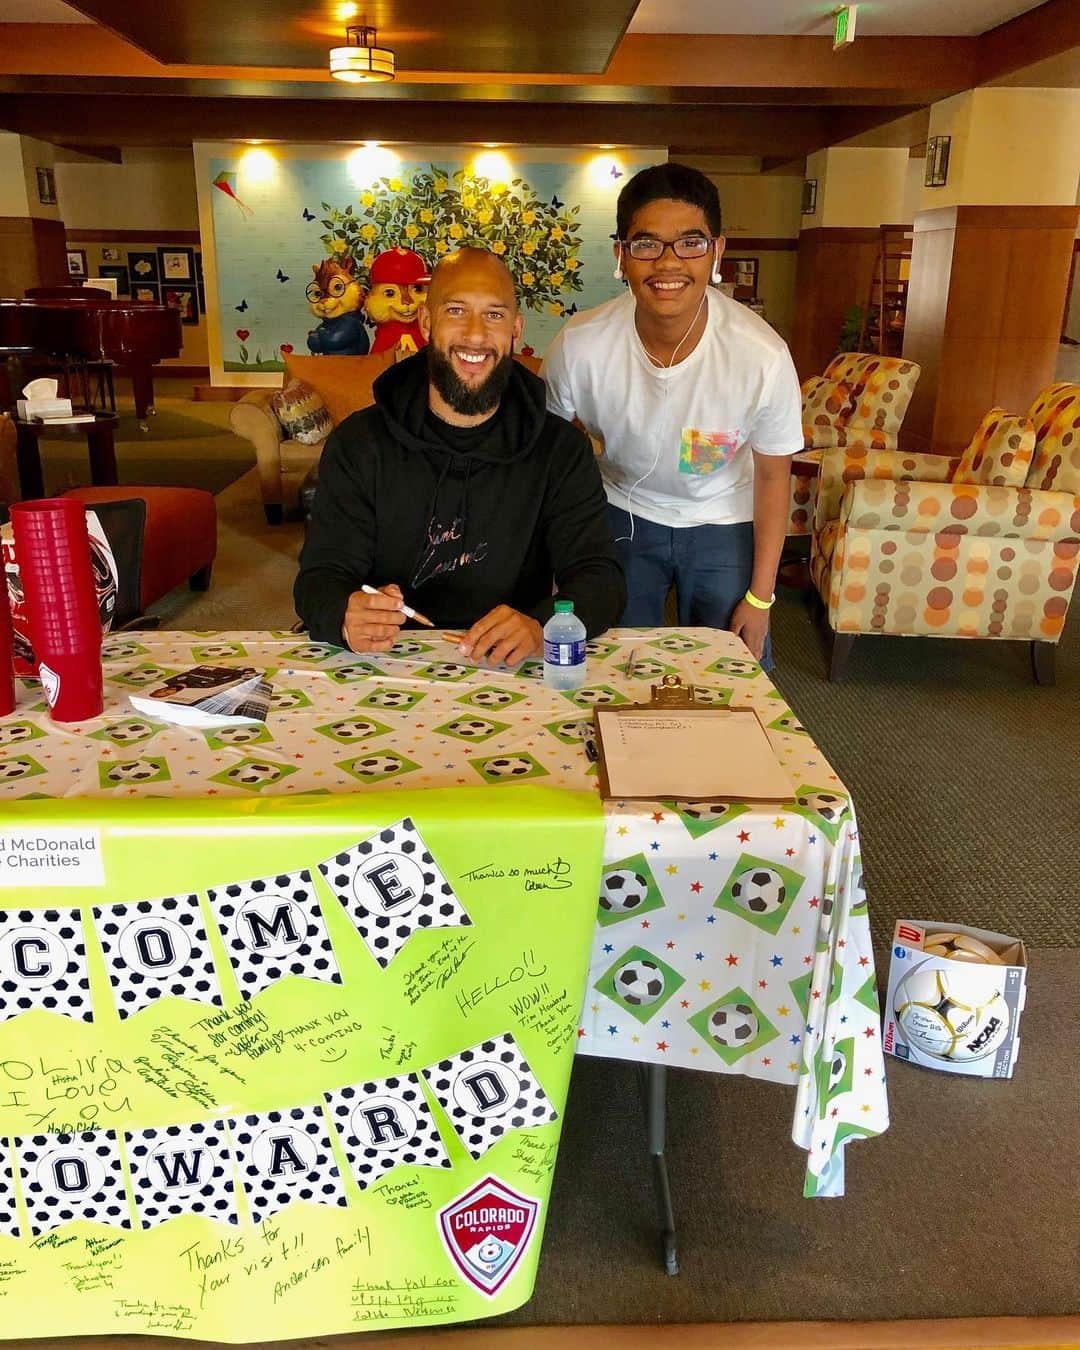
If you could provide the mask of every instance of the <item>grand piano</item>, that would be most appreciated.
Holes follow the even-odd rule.
[[[179,356],[183,345],[180,311],[164,305],[114,300],[104,293],[59,287],[28,292],[26,299],[0,299],[0,357],[29,367],[38,362],[55,362],[68,372],[90,363],[111,362],[127,370],[132,380],[136,413],[142,431],[148,430],[147,415],[153,411],[153,366],[164,359]]]

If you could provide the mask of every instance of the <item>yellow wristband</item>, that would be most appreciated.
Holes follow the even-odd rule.
[[[763,601],[756,596],[748,589],[745,595],[745,600],[753,607],[760,610],[767,610],[771,608],[775,601],[775,592],[768,601]]]

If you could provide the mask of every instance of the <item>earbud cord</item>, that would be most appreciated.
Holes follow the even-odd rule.
[[[631,507],[633,493],[655,470],[664,447],[664,434],[666,426],[666,416],[670,382],[665,379],[664,386],[664,393],[659,421],[659,434],[657,438],[657,450],[652,465],[631,487],[626,495],[627,505],[627,513],[630,518],[630,535],[618,537],[615,542],[633,542],[635,527],[635,520]],[[672,352],[670,359],[662,368],[669,371],[673,365],[679,351],[688,338],[700,315],[702,308],[707,303],[707,289],[702,294],[700,302],[688,328]],[[655,364],[660,365],[655,359],[642,341],[642,348]]]

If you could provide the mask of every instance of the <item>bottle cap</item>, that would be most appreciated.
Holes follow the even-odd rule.
[[[568,600],[556,600],[554,604],[554,609],[555,613],[573,613],[574,606],[572,601]]]

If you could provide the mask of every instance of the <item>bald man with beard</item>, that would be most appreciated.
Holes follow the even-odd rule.
[[[482,249],[462,249],[437,266],[418,318],[428,346],[383,373],[374,384],[374,405],[347,418],[328,438],[320,464],[320,480],[294,591],[295,606],[313,639],[346,646],[356,652],[386,652],[406,623],[405,601],[440,627],[464,632],[458,650],[465,659],[508,665],[543,654],[542,631],[557,599],[571,599],[591,638],[612,626],[626,602],[626,587],[607,520],[605,495],[589,441],[583,433],[546,409],[545,385],[511,356],[523,326],[512,277],[500,258]]]

